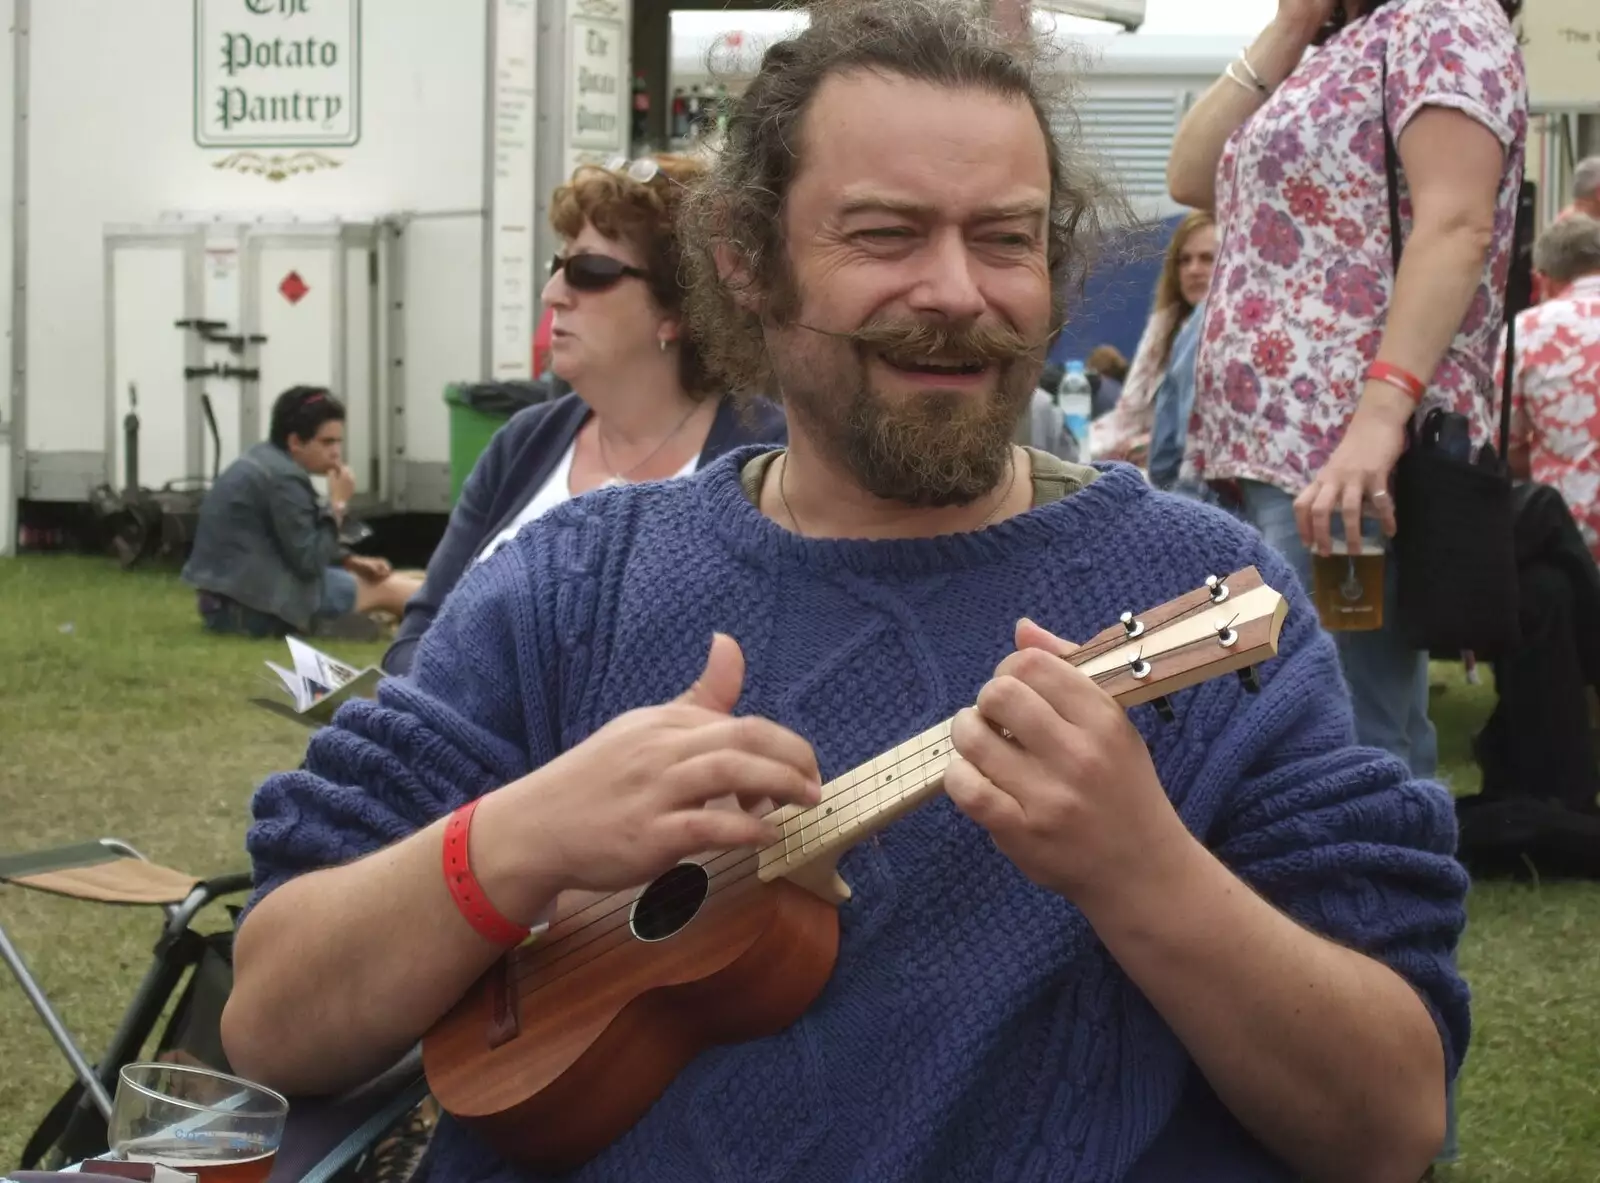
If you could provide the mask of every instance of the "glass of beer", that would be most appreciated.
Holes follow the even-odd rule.
[[[1352,545],[1342,538],[1334,540],[1330,556],[1312,553],[1313,600],[1324,628],[1330,631],[1362,631],[1379,629],[1383,626],[1385,549],[1381,541],[1363,538]]]
[[[289,1107],[285,1097],[260,1085],[206,1069],[168,1063],[135,1063],[122,1067],[107,1136],[113,1159],[158,1164],[195,1175],[201,1183],[264,1183],[280,1144]]]

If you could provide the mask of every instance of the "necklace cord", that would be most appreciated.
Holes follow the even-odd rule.
[[[665,437],[641,460],[637,462],[624,471],[619,472],[610,459],[606,443],[603,422],[597,415],[596,420],[596,434],[602,463],[605,468],[610,471],[613,479],[624,482],[628,481],[632,474],[647,464],[667,446],[677,436],[700,409],[700,404],[695,404],[689,411]]]
[[[778,494],[785,512],[792,522],[796,533],[806,536],[806,532],[794,512],[786,494],[787,457],[789,453],[786,449],[777,460],[779,466]],[[1017,468],[1015,453],[1013,450],[1008,466],[1009,474],[1004,492],[986,516],[971,532],[981,531],[990,525],[1009,498],[1015,483]]]

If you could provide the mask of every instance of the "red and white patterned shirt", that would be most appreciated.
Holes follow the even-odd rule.
[[[1516,370],[1513,389],[1513,440],[1523,442],[1528,449],[1532,480],[1556,488],[1566,501],[1591,550],[1600,560],[1600,278],[1599,274],[1578,280],[1562,295],[1530,309],[1518,316]]]
[[[1393,282],[1380,89],[1385,57],[1388,71],[1387,114],[1396,140],[1424,106],[1461,110],[1493,132],[1507,150],[1486,275],[1454,342],[1432,378],[1427,404],[1446,403],[1473,421],[1479,442],[1488,438],[1494,353],[1504,324],[1504,296],[1527,131],[1526,80],[1517,38],[1498,0],[1393,0],[1310,54],[1265,104],[1231,136],[1220,159],[1216,192],[1220,247],[1198,358],[1189,461],[1202,479],[1254,479],[1298,494],[1331,457],[1359,401],[1365,371],[1379,350]],[[1401,176],[1402,229],[1410,236],[1411,203]]]

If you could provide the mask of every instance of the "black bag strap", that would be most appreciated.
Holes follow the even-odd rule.
[[[1516,352],[1516,316],[1531,303],[1531,274],[1526,274],[1526,254],[1532,230],[1534,209],[1533,186],[1525,180],[1519,193],[1505,301],[1506,342],[1504,371],[1500,401],[1499,462],[1507,463],[1512,420],[1512,401]],[[1387,111],[1387,61],[1385,56],[1381,70],[1380,110],[1385,142],[1385,163],[1393,264],[1397,284],[1403,247],[1399,188],[1400,162]]]

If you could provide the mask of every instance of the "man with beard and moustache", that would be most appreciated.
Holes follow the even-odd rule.
[[[1054,139],[1033,46],[946,2],[876,0],[811,5],[808,29],[774,46],[730,113],[723,154],[684,214],[700,338],[731,389],[779,389],[791,415],[788,449],[744,448],[685,481],[604,490],[555,509],[465,578],[420,647],[413,670],[315,736],[302,771],[270,777],[254,798],[255,894],[238,934],[224,1042],[236,1070],[296,1094],[338,1090],[382,1068],[409,1047],[569,890],[628,891],[705,852],[777,844],[768,803],[811,805],[828,780],[955,716],[945,791],[844,854],[840,945],[830,981],[801,1019],[776,1035],[702,1050],[632,1127],[569,1176],[573,1180],[1351,1180],[1408,1183],[1422,1175],[1444,1132],[1444,1094],[1469,1038],[1468,991],[1452,966],[1465,895],[1448,795],[1380,752],[1358,748],[1334,649],[1285,563],[1242,524],[1205,506],[1153,492],[1130,466],[1075,467],[1009,443],[1094,224],[1097,189],[1074,143]],[[1145,706],[1130,715],[1060,655],[1116,619],[1251,563],[1291,601],[1279,649],[1253,696],[1232,676],[1174,695],[1170,723]],[[442,1119],[425,1177],[501,1182],[545,1177],[505,1161],[472,1128]]]

